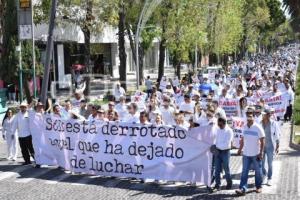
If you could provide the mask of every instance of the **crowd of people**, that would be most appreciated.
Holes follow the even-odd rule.
[[[67,120],[71,118],[81,120],[118,121],[130,123],[138,123],[144,125],[151,124],[173,126],[178,126],[187,130],[200,126],[215,126],[215,144],[210,148],[213,154],[212,173],[213,177],[212,184],[207,186],[210,192],[221,189],[221,175],[223,170],[227,182],[226,189],[232,189],[232,180],[230,170],[230,152],[234,138],[232,123],[233,117],[238,117],[244,120],[245,124],[242,128],[242,132],[239,138],[238,154],[243,155],[242,162],[242,174],[239,189],[235,192],[239,195],[246,195],[249,170],[255,170],[255,185],[257,194],[262,191],[262,184],[272,185],[272,164],[274,156],[279,150],[281,130],[281,124],[283,120],[287,121],[291,119],[293,103],[298,51],[296,48],[282,47],[273,53],[268,55],[259,54],[247,60],[232,64],[220,71],[207,77],[202,74],[196,74],[190,77],[185,76],[181,81],[176,76],[173,80],[163,76],[159,83],[154,83],[148,75],[145,81],[146,91],[138,91],[129,99],[125,90],[118,83],[114,91],[114,98],[108,103],[108,107],[97,105],[87,101],[81,92],[75,91],[72,99],[46,106],[34,100],[31,104],[21,103],[20,110],[15,116],[9,108],[3,122],[3,137],[8,142],[8,160],[17,160],[17,137],[20,144],[21,151],[26,165],[31,164],[30,156],[34,157],[34,151],[31,140],[29,121],[30,112],[35,112],[42,116],[45,111],[56,117]],[[262,96],[267,94],[274,95],[286,94],[285,112],[283,116],[279,116],[273,106],[268,106]],[[219,101],[225,99],[238,99],[238,110],[234,113],[228,114]]]

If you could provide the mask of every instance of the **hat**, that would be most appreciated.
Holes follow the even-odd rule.
[[[25,102],[22,102],[20,105],[20,107],[27,107],[29,105]]]
[[[265,110],[261,113],[264,114],[271,114],[272,110],[271,112],[271,109],[263,109]]]
[[[222,115],[219,115],[218,120],[222,120],[226,122],[227,120],[226,116]]]
[[[248,112],[254,113],[255,109],[253,106],[248,106],[246,109],[246,113],[250,113]]]
[[[97,113],[104,113],[106,112],[102,109],[99,109],[98,108]]]

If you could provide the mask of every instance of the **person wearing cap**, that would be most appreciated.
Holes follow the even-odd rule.
[[[32,138],[29,125],[29,115],[27,109],[28,104],[26,103],[22,103],[20,106],[20,111],[16,114],[13,125],[13,132],[18,131],[19,142],[21,150],[22,155],[25,162],[24,161],[23,165],[27,165],[31,164],[30,157],[31,156],[34,160],[34,151],[32,143]]]
[[[272,184],[273,162],[274,154],[278,154],[279,150],[279,143],[281,132],[280,127],[279,127],[277,122],[271,119],[271,110],[267,109],[266,108],[263,112],[263,119],[261,123],[265,133],[265,144],[263,160],[262,165],[262,170],[264,177],[264,181],[267,185],[271,186]],[[267,171],[265,166],[266,160],[268,164],[268,166]],[[267,181],[266,183],[266,179],[267,177]]]
[[[238,151],[238,155],[241,155],[243,150],[242,167],[242,173],[239,188],[235,191],[239,195],[245,195],[248,188],[247,181],[248,183],[248,176],[251,164],[253,165],[255,173],[255,179],[256,193],[262,193],[262,163],[263,155],[265,144],[265,134],[263,129],[260,124],[256,123],[254,117],[254,112],[255,108],[249,107],[246,113],[247,118],[247,122],[243,129],[240,142],[240,146]]]
[[[215,188],[220,191],[221,183],[221,175],[222,167],[223,167],[227,184],[226,189],[231,189],[232,185],[232,181],[229,164],[230,164],[230,151],[232,146],[233,138],[233,130],[227,125],[227,121],[225,116],[222,116],[218,118],[218,128],[216,128],[216,147],[218,151],[218,153],[215,157],[215,183],[216,181]]]

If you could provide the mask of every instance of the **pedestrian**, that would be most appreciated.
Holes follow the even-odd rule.
[[[263,154],[265,142],[265,134],[260,124],[256,123],[254,117],[254,112],[255,108],[249,107],[246,113],[247,118],[247,122],[243,129],[242,136],[240,142],[240,147],[238,151],[238,155],[241,155],[243,149],[242,168],[242,173],[240,182],[239,189],[236,190],[236,194],[241,195],[245,195],[248,188],[247,181],[248,183],[248,176],[251,164],[253,165],[255,172],[255,179],[256,193],[262,193],[262,164]]]
[[[216,147],[218,151],[218,153],[215,157],[215,180],[216,184],[215,185],[215,189],[220,190],[221,188],[221,174],[222,168],[224,169],[226,181],[227,182],[226,189],[231,189],[232,185],[232,181],[229,164],[230,166],[230,151],[232,146],[233,138],[233,130],[227,125],[227,121],[225,116],[222,116],[218,118],[218,127],[216,130]]]
[[[13,132],[16,131],[18,131],[19,142],[21,150],[21,152],[25,162],[24,161],[23,165],[27,165],[31,164],[30,157],[31,156],[34,160],[34,151],[32,143],[32,138],[29,126],[29,115],[27,109],[28,104],[26,103],[21,103],[20,107],[20,111],[16,114],[13,125]]]
[[[150,76],[147,76],[147,78],[145,82],[147,94],[147,100],[149,98],[151,93],[152,93],[152,79],[151,81]]]
[[[16,161],[18,152],[17,149],[17,134],[16,130],[14,133],[13,129],[14,115],[12,109],[8,109],[5,115],[2,123],[2,127],[3,139],[6,140],[7,148],[7,160],[9,160]]]
[[[279,141],[281,133],[281,131],[279,127],[277,122],[271,119],[271,110],[267,109],[265,109],[263,113],[263,115],[262,126],[265,132],[265,144],[263,160],[262,165],[263,178],[264,182],[269,186],[273,185],[272,184],[273,164],[274,154],[278,154],[279,150]],[[267,162],[268,166],[267,171],[265,165],[267,159]],[[267,182],[265,181],[267,176]]]

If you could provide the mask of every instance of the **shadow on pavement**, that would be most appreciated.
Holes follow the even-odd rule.
[[[152,182],[146,183],[141,183],[139,180],[127,178],[120,178],[97,176],[92,178],[86,183],[80,183],[81,179],[89,177],[89,175],[83,174],[71,174],[65,179],[57,181],[60,183],[78,183],[85,186],[89,185],[100,186],[108,188],[115,188],[136,191],[136,193],[130,195],[134,197],[138,196],[142,194],[154,194],[162,196],[164,198],[174,197],[177,196],[186,197],[189,199],[231,199],[236,196],[233,191],[232,194],[225,194],[217,192],[215,193],[209,194],[206,187],[200,187],[192,186],[184,184],[180,185],[172,186],[165,184],[160,184]],[[30,166],[28,166],[18,173],[16,180],[20,179],[29,178],[34,178],[37,180],[44,180],[46,181],[55,179],[55,177],[59,176],[65,173],[62,169],[50,167],[45,167],[37,169]],[[23,166],[16,164],[0,165],[0,171],[3,172],[16,171],[14,170]],[[112,182],[112,185],[107,184],[108,182]],[[35,174],[42,174],[38,176]],[[235,188],[239,186],[234,186]]]

